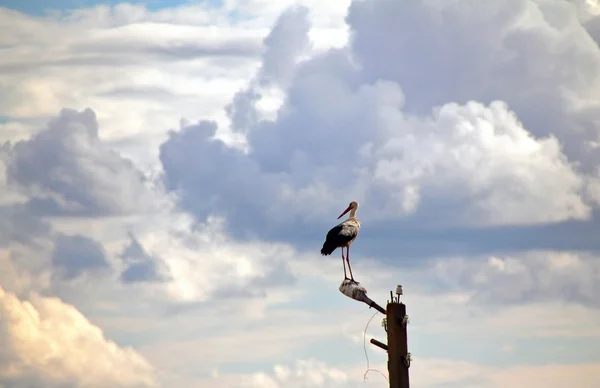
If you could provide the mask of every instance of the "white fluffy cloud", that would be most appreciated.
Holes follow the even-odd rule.
[[[411,216],[414,223],[437,218],[447,225],[524,225],[589,219],[594,202],[587,197],[591,180],[587,156],[570,150],[571,160],[562,145],[571,141],[571,134],[581,133],[581,122],[589,127],[593,122],[578,106],[573,94],[592,96],[596,90],[574,78],[586,68],[563,60],[564,71],[551,71],[524,79],[521,73],[533,71],[523,57],[540,60],[518,44],[512,54],[480,42],[469,46],[470,57],[445,53],[444,61],[434,61],[433,52],[450,38],[460,48],[467,44],[457,38],[480,36],[470,18],[457,3],[439,8],[429,3],[411,6],[383,1],[353,3],[348,19],[353,33],[352,45],[346,50],[333,50],[296,65],[283,104],[273,121],[257,121],[250,104],[261,98],[261,90],[250,85],[231,105],[244,107],[242,116],[237,109],[229,111],[234,128],[248,128],[248,153],[239,152],[214,139],[217,123],[202,121],[172,133],[160,150],[168,187],[182,195],[182,205],[202,219],[215,214],[227,217],[232,232],[245,235],[254,223],[260,225],[259,235],[272,239],[282,228],[314,227],[344,202],[355,198],[364,204],[360,214],[370,221]],[[539,43],[548,63],[561,59],[556,52],[572,34],[588,36],[584,28],[569,27],[552,36],[549,31],[553,24],[538,16],[562,8],[515,1],[516,9],[472,3],[472,7],[494,22],[486,27],[486,34],[517,44],[516,35],[534,39],[536,29],[542,31]],[[456,20],[430,29],[420,25],[423,40],[402,40],[398,44],[381,38],[390,28],[400,36],[408,36],[391,15],[400,15],[407,19],[436,19],[441,11],[457,15]],[[267,44],[290,38],[290,51],[304,30],[274,29]],[[600,64],[600,50],[587,36],[588,42],[577,50],[588,62]],[[495,62],[488,62],[478,71],[471,69],[476,55],[493,58],[495,50],[504,55]],[[559,115],[550,122],[538,109],[540,102]],[[497,81],[498,89],[490,93],[483,80]],[[411,55],[419,47],[432,54],[428,57]],[[574,23],[578,20],[570,12],[565,22]],[[456,68],[462,73],[452,76],[447,69]],[[542,101],[534,96],[554,98],[558,101]],[[591,136],[590,127],[583,138]],[[455,84],[468,75],[466,82]],[[227,174],[220,173],[226,165]],[[562,108],[568,102],[571,109]]]
[[[156,377],[152,368],[144,358],[130,348],[121,348],[113,342],[107,340],[100,329],[87,320],[79,311],[55,298],[46,298],[34,293],[29,300],[20,300],[15,295],[0,288],[0,339],[3,345],[0,350],[0,386],[11,387],[30,387],[34,386],[57,387],[67,386],[84,388],[105,387],[156,387]]]

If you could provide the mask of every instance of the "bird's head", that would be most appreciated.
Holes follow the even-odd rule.
[[[345,215],[347,213],[352,210],[354,210],[354,212],[358,209],[359,205],[358,202],[355,201],[351,201],[349,205],[344,211],[338,218],[338,219]]]

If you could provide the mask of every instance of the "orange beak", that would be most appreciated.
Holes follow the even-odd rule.
[[[337,219],[341,218],[343,216],[351,210],[352,206],[348,206],[346,209]]]

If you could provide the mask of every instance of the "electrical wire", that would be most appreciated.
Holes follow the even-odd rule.
[[[366,384],[367,376],[367,374],[372,371],[377,372],[383,376],[388,381],[388,377],[383,373],[379,370],[370,368],[370,363],[367,351],[366,344],[366,333],[369,325],[372,320],[379,312],[375,312],[368,321],[364,330],[363,335],[363,342],[364,352],[366,359],[367,364],[367,368],[363,376],[363,380]]]

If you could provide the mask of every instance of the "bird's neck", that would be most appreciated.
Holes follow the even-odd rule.
[[[349,218],[354,218],[356,213],[356,209],[355,208],[351,209],[351,210],[348,218],[351,219]]]

